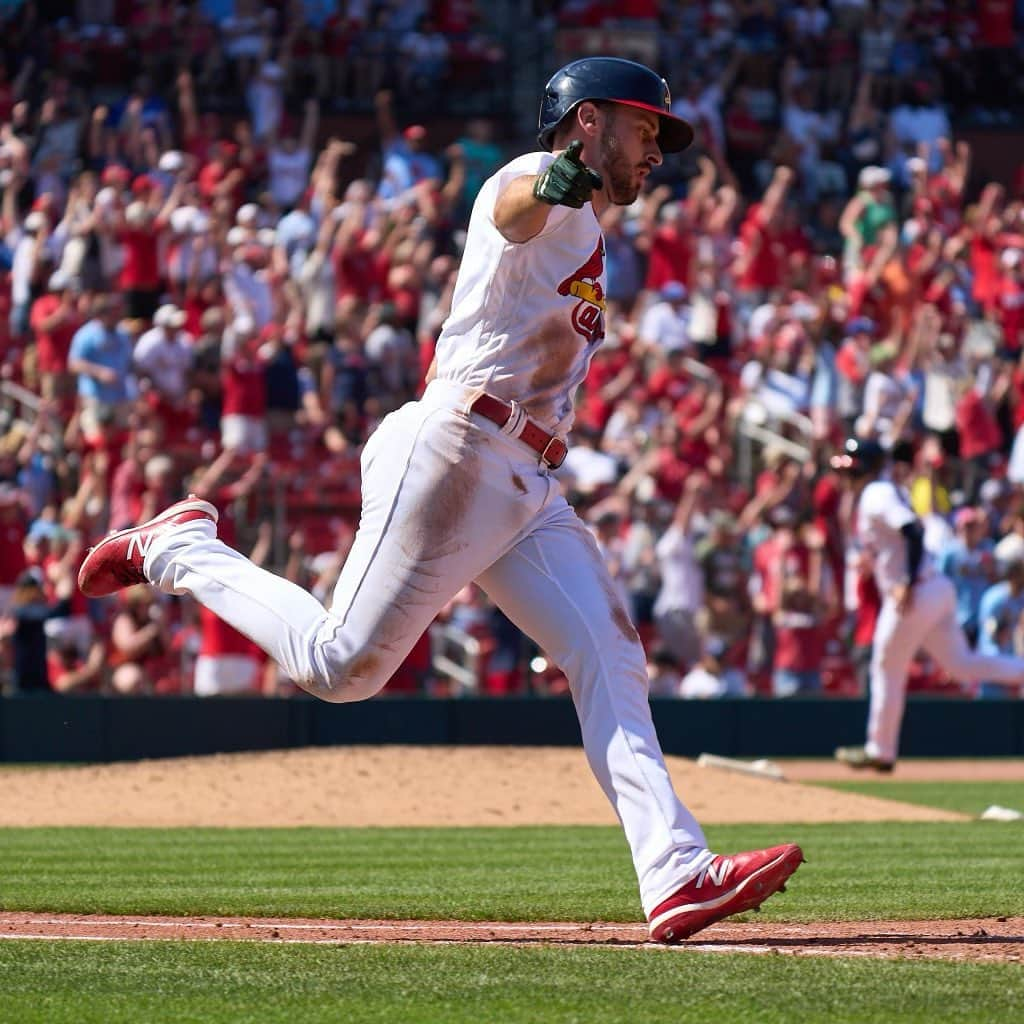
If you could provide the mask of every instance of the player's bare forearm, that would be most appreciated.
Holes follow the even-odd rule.
[[[553,206],[536,198],[533,189],[538,177],[534,175],[526,175],[513,180],[500,195],[495,205],[494,214],[495,225],[500,233],[509,241],[515,243],[523,243],[538,235],[545,226]]]

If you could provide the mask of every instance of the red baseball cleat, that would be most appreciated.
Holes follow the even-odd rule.
[[[649,934],[653,941],[669,944],[677,943],[709,925],[729,916],[757,908],[770,896],[784,889],[784,884],[804,860],[801,848],[793,843],[762,850],[745,852],[730,856],[719,855],[693,879],[656,907],[649,917]]]
[[[172,505],[146,523],[111,534],[90,550],[79,571],[78,586],[87,597],[102,597],[124,588],[148,581],[143,572],[143,561],[154,539],[196,520],[209,520],[216,524],[219,512],[207,501],[191,496]]]

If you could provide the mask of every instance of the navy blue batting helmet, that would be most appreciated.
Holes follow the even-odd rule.
[[[878,472],[886,462],[886,452],[877,441],[851,437],[845,442],[842,453],[833,456],[829,463],[833,469],[855,476],[863,476]]]
[[[612,101],[658,114],[660,123],[658,142],[662,152],[671,153],[683,150],[691,143],[694,133],[691,124],[670,113],[671,97],[667,83],[654,71],[642,64],[615,57],[587,57],[569,63],[554,74],[545,87],[538,119],[538,142],[543,149],[551,152],[553,136],[560,122],[583,101]]]

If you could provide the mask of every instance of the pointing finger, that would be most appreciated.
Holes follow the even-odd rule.
[[[582,141],[577,139],[572,141],[565,150],[565,154],[568,159],[576,163],[582,163],[580,156],[583,145]]]

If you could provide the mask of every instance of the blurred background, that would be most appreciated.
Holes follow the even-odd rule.
[[[359,450],[382,416],[417,394],[448,308],[472,202],[482,182],[507,159],[531,149],[541,86],[562,63],[588,53],[628,57],[656,66],[671,84],[674,111],[696,125],[696,145],[660,167],[635,205],[605,214],[610,331],[580,392],[570,455],[556,476],[593,531],[648,652],[652,697],[862,695],[879,595],[849,528],[850,507],[827,461],[849,434],[913,445],[912,504],[927,526],[927,546],[957,585],[961,625],[986,650],[1024,651],[1024,74],[1022,1],[584,2],[251,0],[23,2],[0,3],[0,678],[5,692],[218,695],[298,692],[252,644],[191,602],[142,588],[93,602],[73,585],[87,545],[193,491],[218,504],[224,540],[328,600],[359,519]],[[454,598],[383,693],[566,695],[565,679],[473,586]],[[911,690],[988,699],[1021,697],[1019,689],[945,678],[923,658],[915,664]]]

